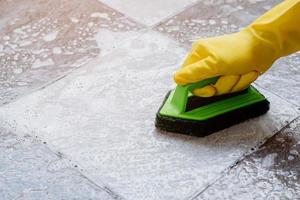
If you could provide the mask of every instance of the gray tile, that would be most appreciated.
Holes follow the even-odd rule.
[[[187,0],[183,1],[171,0],[150,0],[152,1],[144,0],[101,0],[101,1],[132,18],[137,21],[148,26],[154,25],[167,17],[171,16],[182,10],[186,7],[197,1],[198,0]]]
[[[186,137],[159,131],[154,127],[154,116],[166,92],[174,86],[171,76],[185,55],[187,50],[178,47],[177,43],[161,34],[149,31],[139,36],[133,33],[132,40],[128,40],[104,56],[95,59],[69,76],[41,90],[0,108],[0,121],[5,127],[15,130],[20,134],[28,134],[37,135],[80,165],[92,180],[106,183],[115,191],[128,199],[184,199],[205,187],[225,170],[262,142],[271,136],[292,120],[299,114],[292,105],[265,90],[260,89],[268,98],[271,102],[271,110],[265,115],[225,130],[205,138]],[[110,34],[112,38],[119,35]]]
[[[209,0],[203,0],[197,4],[172,17],[156,26],[154,29],[170,35],[178,41],[188,46],[190,46],[193,41],[205,37],[209,37],[231,33],[238,31],[239,29],[248,25],[259,16],[280,2],[280,0],[259,1],[251,0],[235,0],[231,1]]]
[[[78,0],[69,1],[67,0],[26,0],[24,1],[18,0],[16,1],[0,1],[0,103],[5,103],[13,100],[22,95],[30,92],[64,76],[90,60],[109,48],[113,48],[108,40],[105,44],[98,44],[95,37],[98,32],[104,30],[121,33],[125,31],[138,29],[141,27],[118,12],[95,0],[82,1]]]
[[[293,103],[296,107],[300,108],[300,53],[297,53],[290,56],[283,58],[279,60],[262,76],[255,82],[266,89],[271,91],[280,96]]]
[[[274,137],[270,139],[267,143],[263,145],[261,149],[245,158],[243,161],[233,168],[222,178],[195,198],[200,200],[207,199],[278,199],[300,199],[300,118],[296,120]]]
[[[102,185],[97,185],[86,178],[74,167],[78,167],[68,160],[62,157],[61,154],[55,154],[47,148],[47,145],[43,145],[40,141],[29,136],[19,137],[13,133],[0,128],[0,200],[19,199],[90,199],[109,200],[121,198]]]

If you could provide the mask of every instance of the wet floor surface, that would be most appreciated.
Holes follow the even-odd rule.
[[[274,199],[299,199],[300,195],[300,141],[300,118],[298,118],[289,125],[287,126],[263,145],[262,145],[258,151],[247,157],[231,169],[209,187],[197,194],[194,199]]]
[[[89,180],[77,169],[77,165],[65,158],[59,153],[55,153],[50,150],[49,149],[46,144],[35,138],[27,135],[21,138],[16,135],[15,134],[4,129],[0,129],[0,151],[1,149],[0,158],[1,165],[0,170],[1,179],[0,186],[0,198],[3,199],[109,199],[107,200],[121,198],[117,196],[104,185],[95,184]]]
[[[0,1],[0,104],[0,150],[0,178],[0,199],[243,199],[296,199],[300,197],[299,170],[300,139],[299,134],[300,99],[299,86],[300,56],[296,54],[280,60],[254,84],[271,102],[271,110],[265,115],[204,138],[187,137],[159,131],[154,128],[155,113],[168,90],[174,87],[172,75],[184,58],[192,42],[198,38],[218,35],[237,31],[280,1],[225,1],[191,0],[180,3],[174,0],[160,1],[117,1],[96,0],[82,1],[51,1],[41,0],[9,1]]]
[[[5,103],[9,102],[29,92],[61,78],[73,70],[78,68],[97,56],[101,51],[95,39],[95,35],[98,31],[105,30],[110,30],[115,32],[119,32],[139,29],[141,26],[128,19],[122,14],[97,1],[93,1],[86,3],[79,1],[47,1],[43,0],[37,1],[27,0],[29,1],[1,1],[1,9],[0,56],[0,102]]]

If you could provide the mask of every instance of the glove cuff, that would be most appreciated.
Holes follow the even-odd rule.
[[[254,64],[257,69],[255,69],[261,73],[262,73],[268,70],[277,59],[281,57],[280,50],[278,46],[279,43],[276,40],[276,36],[272,32],[268,32],[260,31],[255,30],[253,26],[250,26],[241,31],[249,35],[252,41],[251,40],[252,49],[251,47]]]

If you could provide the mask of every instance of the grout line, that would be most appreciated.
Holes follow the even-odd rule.
[[[189,9],[202,2],[204,0],[197,0],[194,2],[183,7],[177,11],[176,11],[165,17],[164,17],[159,21],[151,25],[143,24],[142,23],[137,21],[131,17],[119,10],[119,9],[111,7],[111,6],[100,0],[98,0],[98,2],[117,12],[118,12],[124,16],[125,17],[135,22],[139,25],[148,29],[152,29],[167,21],[167,20],[172,18],[173,17],[178,15]]]
[[[40,85],[41,86],[34,87],[25,93],[17,95],[17,97],[12,100],[6,102],[0,103],[0,108],[3,106],[13,103],[20,100],[21,99],[26,97],[27,96],[44,89],[67,77],[71,75],[76,72],[76,71],[81,69],[84,68],[84,65],[87,65],[99,56],[102,53],[100,53],[94,57],[89,58],[89,60],[88,61],[81,64],[77,67],[70,70],[61,75],[56,78],[52,79],[45,83]],[[147,27],[145,26],[138,30],[137,31],[138,33],[136,37],[132,38],[132,40],[135,39],[142,37],[147,31],[152,31],[161,34],[166,37],[174,41],[174,44],[175,42],[177,46],[187,50],[189,49],[189,46],[187,44],[181,43],[179,42],[168,34],[166,33],[155,30],[154,31],[151,27]],[[99,49],[101,50],[101,46]],[[108,50],[112,50],[114,49],[110,49]]]
[[[109,9],[110,9],[115,12],[119,13],[124,17],[127,19],[128,19],[140,26],[142,27],[140,28],[147,28],[148,26],[137,21],[130,16],[129,16],[121,11],[117,9],[112,7],[104,2],[101,1],[101,0],[97,0],[95,1],[105,6]]]
[[[41,145],[42,148],[45,148],[47,154],[52,154],[57,157],[56,158],[56,159],[51,161],[50,163],[46,164],[46,171],[52,173],[54,172],[50,170],[49,171],[49,166],[56,162],[63,160],[69,161],[70,165],[67,166],[67,169],[73,170],[78,173],[79,177],[83,178],[84,179],[88,182],[92,184],[98,190],[104,191],[105,192],[114,199],[117,200],[125,200],[125,198],[118,194],[108,187],[101,180],[100,182],[101,184],[96,183],[87,176],[80,170],[77,168],[72,167],[74,166],[75,162],[72,162],[66,155],[61,153],[58,151],[54,151],[49,147],[48,142],[46,145],[42,143],[42,141],[39,137],[35,137],[31,135],[29,136],[30,140],[33,141],[34,145]],[[19,141],[22,146],[24,142],[23,140],[24,136],[18,134],[13,130],[6,128],[3,129],[16,136],[18,143]]]
[[[106,185],[104,183],[103,186],[98,185],[98,184],[89,178],[81,172],[79,170],[80,175],[94,185],[98,188],[105,191],[106,192],[116,200],[125,200],[125,198],[115,192],[108,187],[104,186]]]
[[[185,6],[181,9],[180,9],[177,11],[163,18],[158,22],[148,27],[153,28],[158,27],[160,25],[164,23],[170,19],[186,11],[195,6],[203,1],[204,0],[196,0],[196,1],[186,6]]]
[[[141,27],[141,29],[137,31],[141,31],[141,33],[137,38],[139,37],[147,31],[152,31],[160,33],[173,40],[178,43],[178,46],[183,48],[185,49],[189,49],[189,45],[176,41],[175,39],[168,34],[163,32],[158,31],[153,29],[154,28],[158,25],[163,23],[167,20],[181,13],[198,4],[202,1],[200,0],[196,0],[195,2],[182,8],[182,9],[177,12],[175,12],[164,18],[159,22],[153,25],[149,26],[140,23],[128,16],[124,13],[112,7],[101,1],[98,1],[98,3],[102,4],[108,8],[116,12],[118,12],[125,17],[130,20],[134,22]],[[97,57],[96,55],[96,57],[92,57],[89,61],[80,65],[76,68],[70,70],[70,71],[66,72],[60,76],[41,85],[42,86],[34,87],[26,92],[26,93],[18,95],[15,99],[0,104],[0,107],[15,102],[24,97],[31,94],[44,89],[45,88],[70,75],[75,71],[81,69],[82,67],[90,62]]]
[[[233,164],[221,172],[220,173],[221,175],[213,180],[206,186],[201,190],[198,192],[196,192],[186,199],[187,200],[196,200],[197,196],[198,197],[208,189],[220,180],[227,175],[227,173],[231,171],[233,168],[237,166],[247,158],[248,158],[254,154],[255,153],[263,146],[269,141],[276,137],[279,133],[285,129],[292,123],[299,119],[300,119],[300,115],[298,115],[288,123],[280,129],[274,133],[271,137],[267,138],[265,138],[262,144],[258,146],[256,151],[250,153],[243,156],[234,162],[234,164]]]
[[[156,32],[160,32],[152,29],[162,24],[173,17],[178,15],[182,13],[201,2],[201,0],[198,0],[191,4],[184,7],[180,10],[177,12],[175,12],[164,18],[160,21],[150,26],[145,25],[138,22],[133,19],[120,11],[109,6],[101,1],[100,3],[104,4],[113,10],[114,10],[120,13],[125,17],[132,21],[141,26],[141,34],[140,34],[135,38],[141,37],[145,32],[146,31],[151,30]],[[96,58],[92,58],[88,62],[84,63],[78,67],[73,69],[69,71],[57,78],[53,80],[48,82],[41,86],[24,95],[21,96],[12,101],[7,103],[8,104],[18,100],[19,99],[23,97],[33,93],[37,91],[42,90],[49,86],[66,77],[74,73],[74,71],[75,71],[80,69],[90,62]],[[190,198],[191,200],[196,198],[204,192],[215,183],[226,175],[226,173],[230,171],[233,167],[237,166],[237,165],[255,152],[251,152],[250,154],[243,156],[239,159],[232,165],[227,168],[223,171],[222,170],[221,175],[222,176],[218,177],[209,184],[202,190],[192,197]],[[110,189],[104,186],[99,185],[93,181],[89,179],[86,175],[82,174],[79,170],[75,169],[75,170],[79,172],[81,176],[102,190],[104,190],[111,195],[116,199],[122,199],[124,198],[115,193]],[[265,145],[267,141],[275,137],[278,133],[284,129],[290,124],[299,118],[299,116],[298,116],[290,122],[283,127],[272,136],[271,137],[266,139],[264,143],[259,146],[261,146]],[[297,105],[284,98],[279,95],[278,95],[271,90],[271,91],[268,89],[269,92],[282,99],[298,107],[300,106],[298,105]],[[174,39],[169,35],[165,33],[161,33],[172,39]],[[268,90],[266,88],[261,86],[258,84],[256,84],[260,87],[266,90]],[[57,155],[57,154],[48,147],[47,147],[50,151]],[[185,45],[179,42],[177,43],[181,45]],[[5,105],[6,104],[2,104],[1,106]]]
[[[51,145],[48,141],[46,145],[42,143],[43,141],[43,139],[39,137],[33,135],[29,135],[36,143],[45,147],[48,151],[58,157],[57,158],[57,159],[53,161],[50,162],[47,166],[47,172],[49,167],[52,163],[59,161],[63,159],[69,161],[70,165],[68,168],[69,169],[76,171],[79,175],[81,177],[85,179],[90,183],[96,187],[97,189],[105,192],[113,198],[113,199],[118,200],[125,200],[125,198],[121,195],[116,192],[109,187],[109,185],[105,184],[103,181],[99,180],[98,179],[98,183],[97,183],[90,178],[88,177],[90,176],[83,173],[85,170],[75,163],[77,163],[78,162],[73,162],[73,159],[65,154],[58,151],[53,150],[55,146]],[[22,138],[25,136],[19,135],[13,130],[5,128],[6,129],[11,132],[12,132],[15,134],[17,138]],[[77,168],[71,167],[75,165],[75,164],[79,167]]]
[[[13,103],[21,99],[38,91],[42,90],[58,81],[68,76],[74,72],[75,71],[80,69],[85,65],[95,58],[90,58],[92,59],[87,62],[82,64],[75,68],[68,71],[54,79],[51,80],[39,86],[35,87],[34,87],[26,92],[26,93],[18,95],[17,98],[14,99],[10,101],[5,102],[1,104],[0,105],[0,109],[3,106]]]
[[[91,57],[85,62],[70,70],[51,80],[36,87],[33,87],[26,92],[22,94],[16,95],[18,96],[14,99],[3,103],[0,103],[0,108],[3,106],[13,103],[30,95],[34,93],[44,89],[67,77],[73,74],[77,71],[82,69],[86,66],[91,62],[96,59],[100,56],[104,56],[106,55],[101,55],[101,52],[100,53],[95,56],[96,57]],[[132,38],[132,40],[140,37],[149,29],[141,29],[136,32],[138,32],[137,36]],[[107,50],[113,50],[113,48]],[[101,46],[99,49],[101,50]],[[122,40],[123,41],[126,39]]]
[[[68,76],[73,73],[73,72],[82,68],[84,64],[85,65],[88,64],[90,61],[98,57],[96,56],[97,57],[92,57],[86,62],[71,70],[66,72],[63,74],[39,86],[35,87],[34,87],[26,92],[26,93],[18,95],[17,97],[12,100],[6,102],[0,103],[0,107],[14,102],[17,101],[22,98],[37,91],[41,90],[47,87],[64,78]],[[136,21],[129,16],[128,16],[124,13],[116,9],[111,7],[105,3],[101,1],[96,1],[101,4],[102,4],[109,9],[113,10],[112,11],[120,13],[121,15],[127,19],[132,21],[132,22],[136,23],[137,26],[140,26],[140,29],[136,32],[141,31],[141,34],[145,34],[144,33],[147,29],[148,31],[150,27],[146,26],[146,25]],[[102,49],[100,48],[99,48],[100,50]],[[98,56],[100,55],[99,53]]]
[[[100,54],[99,53],[97,57],[92,57],[88,60],[77,67],[68,71],[56,78],[37,87],[32,88],[32,89],[16,98],[14,100],[6,102],[7,103],[0,104],[0,108],[11,103],[18,101],[21,99],[33,94],[41,90],[43,90],[54,84],[59,81],[73,74],[77,71],[82,69],[89,66],[88,65],[88,64],[97,58]],[[80,175],[98,188],[105,191],[106,192],[113,198],[117,200],[124,200],[126,199],[122,196],[113,191],[109,186],[107,188],[105,185],[101,180],[97,180],[102,184],[102,186],[98,184],[89,178],[88,177],[87,175],[83,174],[80,170],[72,168],[73,169],[79,173]],[[59,154],[59,151],[55,151],[55,146],[52,146],[51,143],[47,142],[47,149],[59,157],[66,159],[73,163],[77,163],[72,161],[74,159],[68,158],[64,153],[63,155]],[[148,29],[143,28],[137,31],[138,32],[137,36],[132,38],[132,39],[136,39],[143,36]],[[43,145],[42,142],[42,138],[38,138],[37,142],[38,142]],[[34,137],[34,134],[29,136]],[[109,49],[112,50],[114,49]],[[20,137],[22,136],[17,136]]]
[[[300,105],[294,104],[296,103],[291,102],[287,99],[284,97],[280,95],[279,95],[272,90],[273,89],[266,88],[260,84],[258,83],[256,83],[254,84],[261,88],[271,93],[275,96],[276,96],[281,99],[295,106],[296,107],[297,107],[296,109],[300,110]]]
[[[117,200],[126,200],[121,196],[119,195],[108,187],[102,182],[101,181],[101,185],[100,185],[89,178],[78,169],[71,167],[73,166],[68,166],[68,169],[74,170],[74,171],[78,172],[79,176],[84,179],[86,180],[94,186],[99,190],[106,192],[109,195],[114,199]],[[49,167],[52,163],[58,162],[63,159],[68,160],[69,160],[70,163],[72,161],[62,154],[58,153],[51,150],[48,146],[44,147],[51,153],[52,153],[58,157],[58,159],[51,161],[47,166],[47,172]],[[36,141],[35,141],[40,143],[41,142],[38,138]],[[40,144],[44,146],[46,145]],[[17,137],[19,137],[18,134]],[[73,161],[72,164],[74,164]]]

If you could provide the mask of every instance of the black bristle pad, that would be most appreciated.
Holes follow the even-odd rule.
[[[269,104],[270,104],[268,100],[264,100],[238,109],[237,109],[214,117],[206,120],[196,121],[198,120],[190,120],[177,118],[173,117],[163,116],[159,114],[161,107],[156,115],[155,126],[160,129],[166,131],[178,133],[188,135],[202,137],[209,135],[213,133],[229,127],[247,120],[261,115],[266,113],[269,109]],[[170,91],[167,95],[165,100],[167,99],[170,93]]]
[[[188,101],[186,107],[186,112],[193,110],[193,109],[201,107],[212,103],[226,99],[243,94],[248,92],[248,89],[246,89],[240,92],[231,93],[222,95],[221,96],[205,97],[192,96],[188,98]]]

